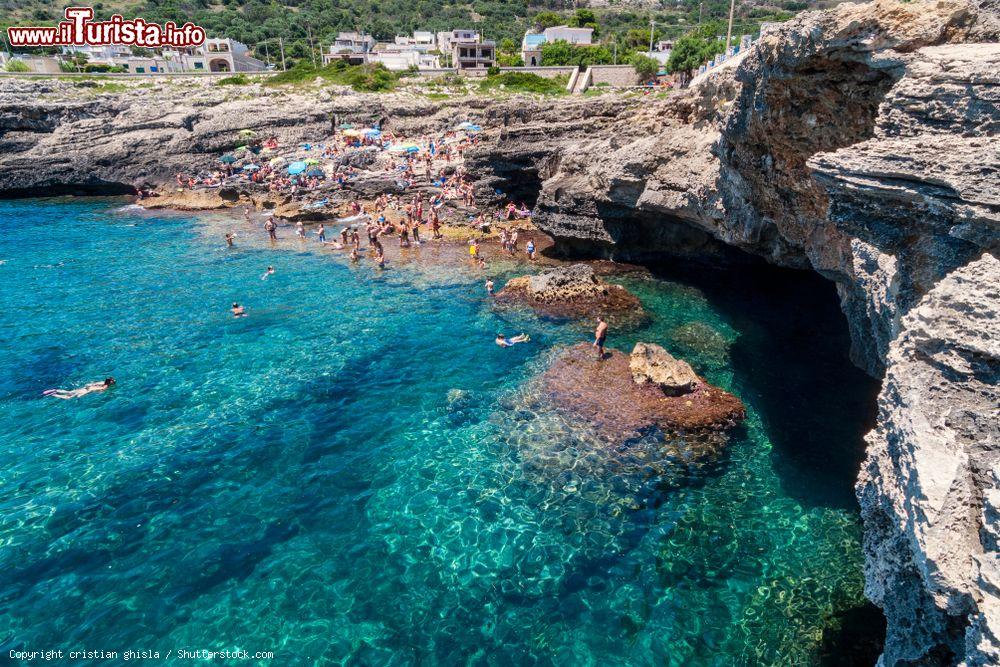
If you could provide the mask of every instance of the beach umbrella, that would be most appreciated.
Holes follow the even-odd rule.
[[[225,164],[233,164],[238,160],[235,156],[227,154],[222,156],[219,160]]]
[[[276,167],[283,166],[286,162],[285,158],[280,156],[270,159],[269,163],[272,167]]]
[[[466,121],[459,124],[456,129],[458,130],[470,132],[478,132],[483,129],[478,125],[473,124],[470,122]]]
[[[293,175],[299,174],[303,172],[307,169],[307,165],[303,162],[299,161],[289,163],[287,170],[288,174]]]
[[[319,164],[319,160],[313,158],[309,158],[303,161],[307,165],[315,165]]]
[[[305,172],[306,177],[317,177],[322,178],[326,176],[323,170],[317,167],[314,167]]]
[[[343,123],[338,127],[343,130],[350,130],[354,128],[353,124],[347,123]]]
[[[243,172],[244,171],[256,171],[260,169],[260,166],[255,164],[247,164],[242,167]]]
[[[377,137],[382,135],[381,131],[377,129],[372,128],[368,128],[361,131],[363,135],[369,137]]]
[[[397,145],[390,146],[388,150],[392,152],[409,153],[416,153],[420,151],[419,146],[412,144],[395,144]]]
[[[246,138],[251,138],[256,136],[256,133],[252,130],[248,129],[244,129],[239,131],[239,136]]]

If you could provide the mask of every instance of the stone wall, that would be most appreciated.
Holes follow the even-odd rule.
[[[535,67],[500,67],[501,71],[506,72],[517,72],[530,73],[545,78],[556,78],[560,76],[570,76],[578,68],[570,66],[539,66]]]
[[[611,87],[622,87],[639,85],[639,79],[632,65],[595,65],[590,68],[592,76],[590,83],[591,86],[605,84]]]

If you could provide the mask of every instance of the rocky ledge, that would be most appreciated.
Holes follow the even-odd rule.
[[[591,425],[606,439],[618,443],[639,436],[653,428],[678,436],[701,431],[721,431],[734,425],[745,417],[744,406],[737,397],[711,385],[694,373],[687,363],[674,358],[660,346],[639,342],[631,356],[614,350],[606,351],[603,359],[598,359],[595,349],[590,344],[579,344],[563,351],[552,363],[542,378],[545,395],[556,408]]]
[[[501,307],[516,305],[528,306],[541,315],[561,319],[582,319],[602,316],[619,328],[642,325],[648,318],[639,299],[622,286],[605,282],[598,277],[591,266],[584,264],[575,264],[548,269],[534,275],[511,279],[496,296],[495,303]]]

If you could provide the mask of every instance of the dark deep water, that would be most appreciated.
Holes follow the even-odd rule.
[[[638,339],[661,343],[748,404],[748,419],[721,457],[694,463],[672,459],[652,440],[612,450],[584,426],[533,406],[533,382],[555,349],[588,335],[581,327],[492,311],[482,294],[483,274],[457,262],[423,262],[434,249],[420,248],[382,274],[310,244],[285,240],[276,248],[230,218],[150,215],[106,199],[0,201],[0,309],[5,343],[0,355],[0,651],[51,648],[274,651],[272,664],[515,664],[602,665],[871,664],[878,650],[880,616],[863,602],[859,516],[851,489],[873,411],[876,384],[847,361],[847,333],[831,284],[811,274],[762,267],[733,273],[678,265],[657,267],[653,277],[622,276],[653,316],[650,326],[628,335],[614,333],[609,345],[626,351]],[[49,386],[76,386],[111,373],[120,383],[110,394],[63,402],[38,397]],[[531,331],[534,343],[503,351],[491,344],[495,331]],[[251,317],[235,321],[226,310],[233,299],[246,304]],[[237,249],[227,250],[220,238],[232,228],[239,233]],[[514,268],[496,262],[498,283]],[[278,273],[259,280],[269,263]]]

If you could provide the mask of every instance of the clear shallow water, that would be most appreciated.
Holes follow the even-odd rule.
[[[0,305],[4,343],[0,362],[0,650],[51,648],[274,651],[276,664],[812,664],[846,654],[836,639],[843,619],[862,605],[860,527],[850,492],[872,386],[846,363],[844,334],[833,303],[797,274],[781,273],[758,280],[710,277],[698,288],[665,279],[625,278],[655,317],[648,329],[612,342],[624,350],[637,338],[665,343],[748,403],[749,419],[722,457],[691,463],[646,440],[611,449],[582,427],[535,406],[531,384],[556,346],[581,339],[580,328],[491,312],[482,297],[482,274],[460,266],[394,262],[385,274],[291,242],[272,250],[238,221],[131,213],[109,200],[0,201]],[[82,384],[113,373],[120,383],[111,393],[70,401],[40,399],[42,389]],[[503,351],[491,343],[495,331],[532,331],[534,343]],[[251,316],[237,321],[226,310],[233,300],[245,303]],[[240,232],[237,249],[226,249],[220,238],[231,228]],[[278,274],[258,279],[269,263]]]

